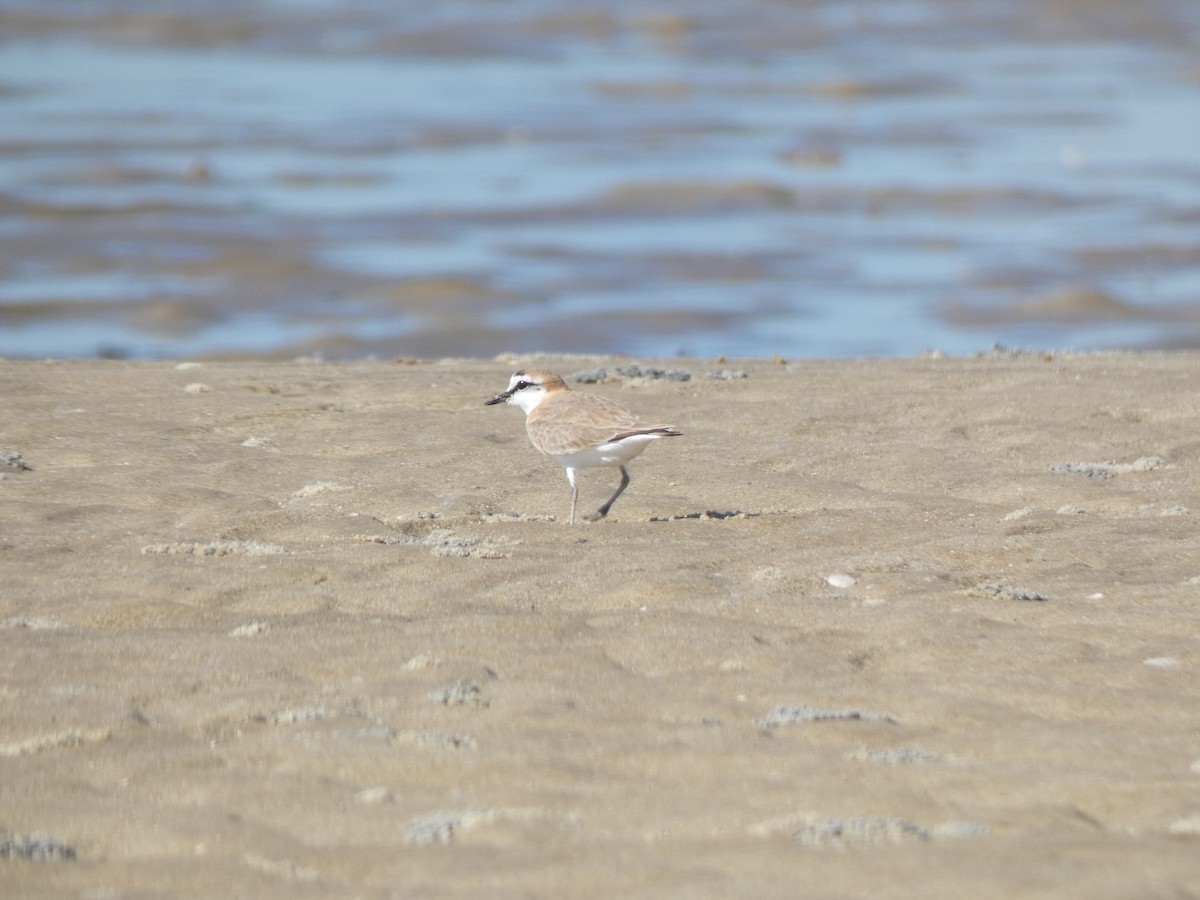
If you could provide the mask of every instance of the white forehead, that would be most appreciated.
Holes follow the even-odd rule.
[[[511,376],[508,386],[510,390],[516,387],[516,385],[523,382],[529,385],[541,387],[544,383],[544,379],[540,377],[535,373],[518,372]]]

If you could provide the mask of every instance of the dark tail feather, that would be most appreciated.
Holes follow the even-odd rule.
[[[625,438],[634,436],[643,435],[672,436],[682,436],[683,433],[671,426],[659,426],[655,427],[636,429],[620,433],[613,436],[608,440],[612,442],[619,441]]]

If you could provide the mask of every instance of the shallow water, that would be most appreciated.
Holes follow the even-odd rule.
[[[667,355],[896,356],[934,349],[957,354],[1003,345],[1088,348],[1200,346],[1200,5],[1187,0],[1006,2],[682,2],[653,9],[630,1],[591,11],[551,1],[337,4],[301,0],[157,4],[0,2],[0,356],[169,357],[208,355],[441,356],[540,350]]]

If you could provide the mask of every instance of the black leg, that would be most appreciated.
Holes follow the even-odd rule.
[[[593,521],[606,517],[612,506],[629,484],[631,479],[628,470],[623,464],[620,468],[622,476],[620,483],[615,491],[612,495],[598,510],[591,518]]]

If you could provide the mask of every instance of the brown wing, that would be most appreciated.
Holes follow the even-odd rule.
[[[667,433],[670,429],[666,426],[652,426],[641,423],[632,413],[606,398],[591,394],[560,392],[548,396],[527,419],[527,430],[532,440],[543,452],[553,455],[573,452],[612,440],[638,433],[655,432]]]

